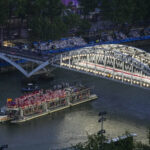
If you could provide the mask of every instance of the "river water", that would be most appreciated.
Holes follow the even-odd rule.
[[[136,140],[142,141],[144,143],[148,143],[147,134],[147,129],[150,125],[150,91],[128,85],[125,85],[104,79],[66,70],[60,69],[56,69],[53,73],[55,74],[55,78],[53,81],[49,80],[45,81],[39,81],[43,88],[49,88],[52,83],[68,82],[72,82],[76,81],[86,85],[92,88],[92,91],[98,95],[98,99],[72,108],[36,119],[20,124],[0,124],[0,145],[4,144],[8,144],[10,150],[52,150],[67,147],[86,140],[88,134],[92,134],[98,132],[100,129],[100,125],[98,122],[99,117],[98,114],[101,111],[107,111],[107,119],[104,123],[104,127],[106,131],[106,135],[110,137],[115,137],[121,135],[126,131],[133,132],[137,134]],[[0,75],[0,107],[6,104],[6,99],[9,97],[15,98],[21,95],[21,80],[24,76],[18,71]]]

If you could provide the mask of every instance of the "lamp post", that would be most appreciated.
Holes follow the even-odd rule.
[[[101,150],[103,150],[104,149],[103,144],[104,137],[103,134],[105,134],[105,130],[103,128],[103,122],[107,120],[106,119],[104,116],[108,113],[104,111],[105,112],[101,112],[99,113],[100,119],[97,121],[101,123],[101,129],[98,133],[99,136],[100,134],[101,140],[100,146]]]

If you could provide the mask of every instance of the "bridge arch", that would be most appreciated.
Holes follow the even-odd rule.
[[[17,63],[8,57],[7,56],[6,54],[0,53],[0,59],[1,59],[7,62],[11,65],[15,67],[17,69],[23,74],[27,77],[31,77],[33,74],[42,69],[44,69],[45,66],[49,65],[49,60],[48,60],[44,62],[40,62],[40,65],[34,69],[30,72],[28,72],[22,67]],[[37,62],[36,59],[35,62]]]
[[[81,48],[75,51],[76,52],[70,51],[72,52],[66,52],[57,56],[57,59],[53,58],[53,65],[59,67],[72,70],[97,76],[110,79],[124,83],[142,87],[149,88],[150,88],[150,54],[145,51],[141,49],[130,46],[118,44],[105,44],[101,45],[97,45],[88,47]]]

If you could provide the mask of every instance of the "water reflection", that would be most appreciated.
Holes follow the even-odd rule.
[[[146,135],[147,126],[150,125],[150,109],[150,91],[125,85],[111,81],[74,72],[70,72],[65,70],[60,69],[56,69],[54,72],[56,76],[54,81],[49,80],[45,82],[40,82],[41,86],[48,88],[52,83],[67,82],[78,81],[92,88],[94,93],[96,93],[99,97],[97,100],[78,106],[50,115],[21,124],[17,125],[6,124],[0,125],[0,140],[2,144],[9,144],[9,149],[12,150],[36,150],[40,150],[52,148],[52,149],[57,148],[66,147],[76,143],[81,142],[86,140],[88,134],[96,133],[100,129],[100,125],[98,122],[98,112],[103,110],[108,111],[107,120],[104,124],[107,134],[112,137],[116,136],[121,135],[127,130],[131,132],[137,133],[138,136],[137,139],[145,143],[147,142]],[[19,73],[11,73],[0,76],[0,106],[3,106],[7,97],[11,97],[13,98],[21,95],[21,82],[22,75]]]

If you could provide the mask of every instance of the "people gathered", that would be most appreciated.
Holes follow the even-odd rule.
[[[53,41],[50,40],[46,42],[34,42],[33,44],[35,49],[44,50],[59,49],[69,48],[77,46],[83,46],[87,44],[84,40],[83,38],[79,37],[71,37],[67,38],[63,38],[59,40]]]

